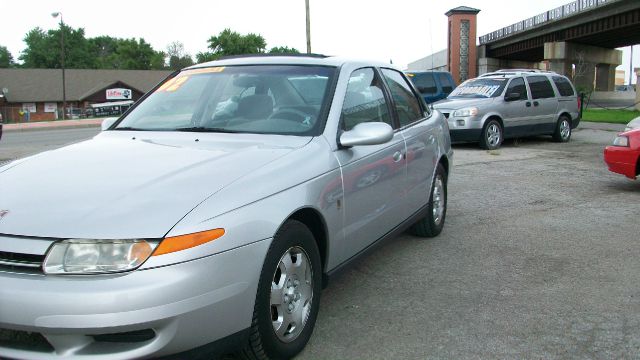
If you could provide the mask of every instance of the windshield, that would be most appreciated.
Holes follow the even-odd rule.
[[[320,118],[327,101],[328,84],[334,75],[336,68],[321,66],[274,65],[257,65],[251,66],[210,67],[183,71],[164,83],[134,109],[117,125],[116,130],[196,131],[201,132],[229,132],[307,135],[317,135],[321,130],[324,122]]]
[[[447,98],[490,98],[499,96],[502,92],[507,82],[507,79],[483,79],[475,79],[467,80],[455,89]]]

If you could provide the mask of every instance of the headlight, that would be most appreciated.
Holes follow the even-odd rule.
[[[55,243],[48,253],[44,262],[43,269],[46,274],[95,274],[121,272],[136,269],[149,258],[157,244],[143,240],[136,239],[130,240],[100,240],[70,239]]]
[[[614,139],[613,144],[613,146],[626,147],[630,146],[629,145],[629,141],[627,136],[618,136]]]
[[[478,113],[478,108],[474,107],[470,108],[469,108],[457,110],[453,112],[453,116],[456,117],[465,117],[476,116]]]

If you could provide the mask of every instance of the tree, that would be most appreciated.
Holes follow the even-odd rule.
[[[269,54],[297,54],[301,53],[296,49],[294,48],[290,48],[286,46],[281,46],[277,47],[274,47],[269,50]]]
[[[24,39],[27,46],[22,52],[19,59],[23,61],[23,67],[32,68],[61,68],[61,29],[50,30],[46,32],[37,27],[27,33]],[[84,28],[74,29],[66,25],[63,25],[64,37],[65,63],[65,67],[70,68],[92,68],[95,62],[90,50],[89,43],[85,37]]]
[[[12,54],[10,52],[5,46],[0,46],[0,68],[6,68],[13,67],[14,65]]]
[[[264,53],[266,48],[266,41],[261,35],[250,33],[246,35],[242,35],[227,28],[217,35],[211,37],[208,41],[208,48],[212,51],[199,53],[195,56],[199,62],[214,60],[224,56]]]
[[[166,57],[167,55],[167,62],[170,69],[177,70],[193,65],[193,60],[190,55],[186,54],[184,50],[184,44],[178,41],[175,41],[167,45]]]
[[[155,51],[144,39],[140,38],[137,41],[133,39],[119,39],[116,51],[118,58],[118,69],[139,70],[163,69],[165,54],[162,52]]]

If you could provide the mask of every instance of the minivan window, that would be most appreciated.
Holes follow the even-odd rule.
[[[519,100],[527,100],[528,98],[527,92],[525,84],[524,79],[520,77],[512,79],[508,86],[506,91],[505,94],[508,95],[512,93],[517,93],[520,95]]]
[[[401,127],[407,125],[420,119],[424,116],[418,99],[413,92],[410,85],[402,75],[397,71],[389,69],[382,69],[383,75],[388,85],[393,98]]]
[[[343,128],[345,130],[351,130],[355,125],[365,122],[383,122],[387,123],[393,127],[386,100],[379,80],[372,68],[362,68],[354,71],[351,75],[348,84],[341,115]]]
[[[420,93],[423,94],[433,94],[437,93],[437,87],[433,73],[408,73],[408,75],[411,79]]]
[[[453,89],[453,85],[451,81],[451,78],[445,73],[439,73],[438,76],[442,87],[442,91],[445,93],[450,93]]]
[[[555,94],[551,84],[546,76],[530,76],[526,78],[529,85],[533,99],[554,98]]]
[[[507,83],[507,79],[501,78],[497,79],[481,78],[476,78],[465,81],[452,91],[448,98],[490,98],[499,96],[503,91]]]
[[[571,96],[575,95],[574,90],[571,84],[568,79],[565,78],[560,76],[553,76],[552,78],[561,96]]]

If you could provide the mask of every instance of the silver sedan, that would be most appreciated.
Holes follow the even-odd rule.
[[[402,72],[388,64],[356,61],[333,57],[254,57],[218,61],[187,68],[162,82],[119,119],[106,119],[101,133],[90,140],[9,163],[0,169],[0,357],[26,359],[116,359],[172,356],[188,358],[194,354],[240,351],[246,358],[290,358],[302,350],[312,334],[323,284],[371,246],[407,229],[420,236],[436,236],[442,231],[446,218],[447,182],[452,161],[449,132],[442,114],[430,111]]]

